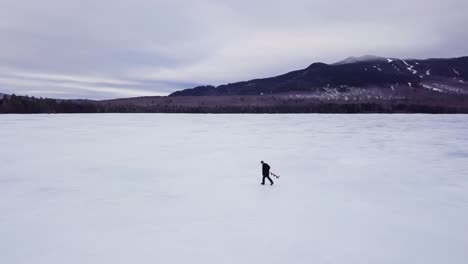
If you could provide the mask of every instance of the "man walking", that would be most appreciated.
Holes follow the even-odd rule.
[[[265,178],[266,178],[270,181],[270,185],[273,185],[274,183],[270,177],[269,178],[270,170],[270,166],[266,163],[263,161],[261,161],[262,167],[262,176],[263,174],[262,183],[260,184],[264,185],[265,183]]]

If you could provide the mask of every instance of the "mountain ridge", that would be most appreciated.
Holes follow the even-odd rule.
[[[333,63],[333,65],[339,65],[353,63],[358,62],[371,61],[386,60],[386,58],[384,57],[373,55],[365,55],[361,56],[352,56],[348,57],[343,60]]]
[[[324,93],[331,89],[349,90],[355,88],[370,88],[388,90],[393,90],[397,87],[405,87],[409,89],[425,89],[438,92],[453,93],[468,93],[468,56],[455,58],[433,58],[424,60],[388,58],[368,55],[363,57],[351,57],[335,64],[313,63],[304,69],[292,71],[281,75],[267,78],[255,79],[216,86],[207,85],[186,89],[172,93],[168,96],[209,96],[232,95],[254,95],[288,93],[292,92],[301,94]]]

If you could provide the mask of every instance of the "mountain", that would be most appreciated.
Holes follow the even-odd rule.
[[[334,64],[314,63],[305,69],[270,78],[252,80],[217,86],[201,86],[176,92],[168,96],[157,96],[126,98],[99,101],[81,100],[46,99],[14,95],[0,96],[0,113],[463,113],[468,114],[468,57],[423,60],[387,58],[372,56],[351,57]]]
[[[385,61],[386,59],[386,58],[373,55],[363,55],[365,56],[356,57],[352,56],[338,62],[334,63],[334,65],[338,65],[354,63],[360,62],[379,61]]]
[[[305,69],[294,71],[275,77],[232,83],[216,87],[212,86],[201,86],[172,93],[170,97],[183,96],[217,96],[283,94],[313,95],[327,97],[359,92],[362,95],[368,93],[386,95],[408,93],[417,90],[431,93],[462,94],[468,94],[468,57],[441,59],[429,59],[425,60],[386,58],[368,55],[360,57],[351,57],[334,64],[314,63]]]

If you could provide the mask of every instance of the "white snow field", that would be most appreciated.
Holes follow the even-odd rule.
[[[468,262],[468,115],[257,115],[79,114],[73,115],[0,115],[0,264],[28,264],[211,263],[294,263],[463,264]],[[261,186],[261,160],[265,160],[281,178],[272,186]]]

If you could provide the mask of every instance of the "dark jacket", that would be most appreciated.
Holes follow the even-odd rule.
[[[263,163],[262,166],[262,174],[265,175],[269,175],[270,166],[266,163]]]

